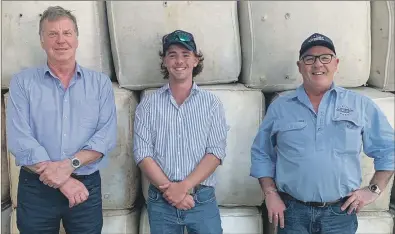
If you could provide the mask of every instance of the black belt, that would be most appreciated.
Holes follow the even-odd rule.
[[[79,175],[72,173],[70,176],[73,178],[78,180],[85,179],[98,173],[100,172],[98,171],[95,172],[89,175]],[[25,166],[23,166],[20,168],[27,172],[38,176],[40,175],[34,172],[34,171],[29,168]]]
[[[283,192],[279,192],[280,197],[284,200],[290,200],[298,202],[303,204],[307,206],[320,207],[326,207],[332,205],[336,205],[344,202],[349,198],[347,197],[341,198],[337,200],[329,202],[307,202],[301,201],[295,198],[288,194]]]

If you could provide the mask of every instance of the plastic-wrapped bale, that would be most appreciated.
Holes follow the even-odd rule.
[[[139,232],[140,210],[103,210],[103,224],[102,233],[111,234],[138,234]]]
[[[371,29],[372,31],[372,57],[370,75],[368,82],[371,85],[387,91],[395,91],[395,87],[394,78],[395,74],[394,63],[395,63],[394,56],[394,35],[395,13],[394,11],[395,5],[394,1],[371,1],[372,15]]]
[[[245,207],[241,208],[237,207],[219,207],[220,212],[222,229],[224,234],[263,234],[263,226],[262,215],[258,208],[254,207]],[[148,213],[145,206],[141,212],[140,225],[140,234],[150,234],[150,230],[148,217]],[[186,234],[188,233],[185,229],[184,233]]]
[[[358,228],[356,234],[393,234],[394,222],[393,215],[392,215],[388,212],[360,212],[358,215]]]
[[[16,219],[17,215],[17,208],[13,208],[12,211],[10,222],[10,226],[11,234],[18,234],[20,233],[17,227],[17,223]],[[60,225],[59,234],[66,234],[66,232],[63,226],[62,222],[60,222]]]
[[[360,87],[358,88],[349,88],[351,90],[364,95],[372,99],[379,107],[384,113],[392,127],[394,128],[395,116],[394,118],[395,106],[395,95],[388,92],[382,92],[376,89],[367,87]],[[393,185],[393,176],[388,184],[378,199],[374,202],[366,206],[361,210],[365,211],[384,211],[388,210],[390,199],[391,190]],[[361,155],[362,181],[361,187],[367,186],[373,176],[374,172],[374,166],[373,159],[369,157],[362,151]],[[276,97],[285,95],[290,93],[294,91],[286,91],[284,92],[276,93],[271,101],[272,102]]]
[[[110,41],[108,31],[105,8],[105,2],[87,1],[27,1],[23,2],[5,2],[2,7],[2,88],[8,88],[12,75],[23,69],[34,66],[45,64],[46,60],[46,55],[40,44],[39,28],[40,14],[50,6],[54,6],[59,5],[72,12],[76,17],[79,30],[79,46],[76,57],[79,64],[85,67],[105,73],[111,77],[112,75],[112,59],[110,49]]]
[[[196,77],[196,82],[200,84],[210,84],[229,83],[237,81],[241,67],[241,58],[237,12],[237,6],[235,1],[221,2],[177,1],[155,2],[140,2],[136,1],[125,2],[107,1],[108,19],[114,63],[118,81],[121,87],[134,90],[140,90],[159,87],[166,82],[160,72],[160,58],[158,54],[162,49],[161,39],[164,35],[178,29],[186,30],[194,34],[198,49],[202,51],[205,56],[203,73]]]
[[[356,1],[338,2],[334,1],[324,2],[253,1],[240,2],[239,18],[243,64],[241,74],[241,82],[250,87],[262,89],[267,92],[281,91],[295,89],[302,81],[302,77],[298,71],[296,63],[298,59],[300,46],[307,37],[316,32],[324,34],[332,39],[335,45],[337,54],[340,59],[339,69],[335,79],[338,85],[345,87],[357,87],[366,83],[369,77],[370,65],[370,37],[370,1]]]
[[[11,216],[12,208],[11,203],[2,203],[1,206],[1,233],[4,234],[8,234],[12,233],[10,229]]]
[[[108,164],[100,170],[102,179],[102,187],[103,209],[127,209],[132,208],[137,197],[140,191],[141,180],[140,177],[140,172],[134,161],[133,156],[132,144],[133,140],[133,129],[134,115],[138,100],[138,96],[131,91],[120,88],[114,83],[113,85],[115,100],[117,111],[117,144],[115,148],[108,156]]]
[[[216,173],[217,180],[216,191],[217,203],[222,206],[258,206],[262,204],[263,200],[263,195],[257,180],[249,176],[250,170],[250,148],[265,112],[265,101],[263,93],[260,90],[250,89],[241,84],[234,84],[230,85],[200,86],[205,90],[209,91],[218,96],[224,106],[227,123],[230,127],[227,140],[226,157],[223,164],[217,168]],[[149,181],[143,175],[143,189],[144,197],[147,198]],[[147,90],[142,93],[142,99],[146,95],[148,95],[154,90]],[[234,172],[237,167],[237,173]]]
[[[6,141],[5,120],[5,109],[4,98],[2,98],[1,103],[1,203],[3,203],[9,201],[10,197],[10,184],[8,170],[7,150]]]

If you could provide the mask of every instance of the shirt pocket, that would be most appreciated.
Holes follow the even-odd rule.
[[[277,144],[280,149],[284,149],[293,153],[294,154],[302,153],[304,151],[306,142],[308,142],[306,130],[307,124],[305,121],[291,122],[282,120],[276,123],[277,135]]]
[[[86,99],[80,101],[77,106],[79,117],[78,116],[79,122],[79,126],[83,127],[84,128],[96,129],[97,127],[100,112],[99,101],[95,99]]]
[[[360,119],[356,116],[345,116],[339,115],[332,118],[334,127],[333,130],[333,137],[331,138],[333,141],[333,149],[343,155],[346,154],[352,155],[359,154],[362,146],[362,129],[363,127]]]

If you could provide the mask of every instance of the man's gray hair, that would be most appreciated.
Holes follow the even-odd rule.
[[[66,17],[70,19],[73,23],[75,27],[75,31],[78,37],[79,34],[76,17],[72,14],[70,10],[67,10],[59,6],[50,6],[44,11],[41,17],[39,27],[39,33],[40,37],[43,29],[43,23],[45,20],[52,21],[56,20],[62,17]]]

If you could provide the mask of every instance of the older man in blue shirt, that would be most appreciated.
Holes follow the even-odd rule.
[[[266,116],[253,143],[251,153],[251,176],[259,179],[260,184],[265,195],[265,201],[268,211],[269,222],[280,226],[278,234],[308,234],[312,233],[337,234],[351,234],[356,232],[358,225],[356,214],[362,207],[376,200],[392,176],[394,168],[394,131],[380,109],[372,100],[355,92],[337,86],[332,82],[339,62],[332,42],[328,37],[315,33],[305,40],[300,48],[300,57],[297,63],[299,70],[303,77],[303,84],[293,93],[277,98],[269,107]],[[360,189],[361,177],[360,154],[362,146],[365,153],[374,159],[375,173],[368,186]]]
[[[8,148],[15,157],[17,166],[21,166],[17,199],[17,226],[21,234],[58,233],[61,219],[67,233],[90,233],[100,234],[103,225],[101,187],[101,178],[98,170],[109,152],[116,145],[116,110],[111,81],[108,76],[82,67],[76,63],[75,55],[78,44],[78,29],[76,19],[69,11],[59,7],[49,7],[42,15],[39,32],[41,44],[47,55],[47,62],[44,66],[23,70],[14,76],[10,84],[7,111],[7,130]]]

